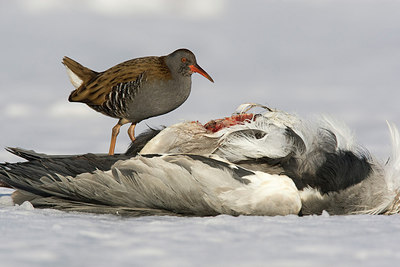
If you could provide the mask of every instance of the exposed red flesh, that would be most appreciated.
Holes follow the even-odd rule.
[[[234,115],[230,117],[226,117],[222,119],[220,119],[212,120],[203,125],[208,130],[212,132],[218,132],[219,130],[239,124],[243,124],[245,120],[249,121],[253,120],[254,116],[254,114],[249,113],[251,114],[244,114]]]

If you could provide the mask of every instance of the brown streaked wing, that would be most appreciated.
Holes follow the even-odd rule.
[[[106,96],[110,93],[113,88],[119,84],[128,82],[135,81],[140,74],[146,71],[148,79],[170,79],[171,75],[169,69],[165,63],[164,57],[145,57],[143,58],[133,59],[119,64],[101,73],[94,79],[87,84],[84,89],[80,90],[80,96],[78,94],[79,101],[90,105],[102,105],[106,100]]]

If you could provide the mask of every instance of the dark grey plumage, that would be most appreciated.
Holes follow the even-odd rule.
[[[125,155],[130,156],[136,156],[149,141],[153,138],[159,133],[161,132],[164,127],[160,127],[161,129],[156,129],[150,128],[145,131],[136,137],[136,139],[132,142],[131,143],[128,149],[125,153]]]

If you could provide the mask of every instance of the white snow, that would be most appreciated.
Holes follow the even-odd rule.
[[[6,105],[0,109],[1,113],[2,114],[10,118],[28,118],[32,112],[32,110],[29,105],[28,105],[21,103],[14,103]]]
[[[193,77],[192,93],[187,102],[174,112],[139,123],[137,133],[149,126],[170,125],[183,120],[207,120],[229,116],[240,103],[255,102],[302,115],[324,113],[347,123],[361,143],[384,160],[389,153],[389,135],[385,121],[393,122],[399,127],[400,58],[399,47],[400,3],[396,1],[313,1],[186,1],[113,1],[93,0],[81,1],[20,0],[16,1],[0,1],[0,33],[2,37],[0,69],[0,147],[17,146],[46,153],[62,154],[107,152],[111,130],[117,120],[101,115],[81,104],[66,102],[72,87],[61,63],[62,56],[70,56],[85,65],[99,71],[130,58],[149,55],[163,55],[183,46],[195,51],[199,64],[215,79],[214,85],[199,75]],[[206,218],[148,217],[140,218],[124,218],[106,215],[83,214],[34,209],[27,203],[17,207],[11,205],[8,189],[0,189],[0,266],[101,266],[376,266],[395,266],[399,263],[400,216],[330,216],[326,214],[308,217],[239,217],[221,216]],[[117,152],[123,152],[130,141],[123,128],[117,142]],[[0,161],[20,161],[1,149]]]
[[[56,210],[46,210],[34,209],[24,204],[18,207],[4,204],[4,195],[0,200],[0,267],[15,266],[184,266],[394,266],[400,259],[398,251],[398,241],[400,237],[400,215],[388,216],[359,215],[355,216],[329,216],[326,212],[320,216],[299,217],[295,216],[273,217],[242,216],[238,217],[226,216],[199,218],[155,217],[127,218],[108,215],[99,215],[61,212]],[[8,193],[1,189],[0,194]]]
[[[37,14],[49,13],[62,10],[77,10],[87,12],[92,12],[111,17],[140,16],[145,16],[149,15],[158,16],[167,16],[182,17],[186,19],[203,19],[214,18],[220,16],[226,6],[225,4],[226,0],[206,0],[198,1],[176,0],[169,1],[161,0],[148,0],[144,1],[140,0],[115,0],[111,1],[105,0],[71,0],[67,1],[37,0],[33,1],[27,0],[20,0],[22,8],[30,13]]]

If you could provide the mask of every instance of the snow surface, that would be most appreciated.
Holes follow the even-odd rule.
[[[28,203],[18,206],[10,206],[8,192],[2,189],[0,201],[0,266],[180,266],[395,266],[400,259],[398,244],[400,237],[400,215],[388,216],[359,215],[351,216],[330,216],[325,213],[320,216],[297,217],[299,216],[271,217],[244,216],[236,217],[223,215],[215,217],[197,218],[158,217],[127,218],[110,215],[101,215],[70,213],[53,210],[43,210],[35,209]]]
[[[186,103],[173,112],[141,123],[137,127],[138,133],[149,126],[168,125],[185,120],[207,120],[229,116],[240,103],[256,102],[305,116],[326,113],[347,123],[355,131],[360,143],[384,160],[389,154],[389,136],[385,119],[400,125],[399,109],[400,83],[400,30],[399,1],[320,1],[310,0],[292,1],[214,0],[200,1],[178,0],[78,0],[64,1],[42,0],[0,0],[0,54],[0,147],[16,146],[52,154],[107,153],[111,129],[117,121],[97,113],[82,104],[66,102],[72,87],[60,61],[65,54],[98,71],[125,60],[141,56],[166,54],[184,46],[195,52],[199,63],[215,80],[214,85],[199,75],[194,76],[192,92]],[[239,217],[221,216],[206,218],[147,217],[141,218],[127,218],[34,209],[27,203],[19,207],[11,206],[8,189],[0,189],[0,266],[231,266],[395,266],[399,263],[400,216],[335,216]],[[116,151],[123,152],[130,141],[123,128],[118,138]],[[16,157],[1,149],[0,161],[20,161]]]

